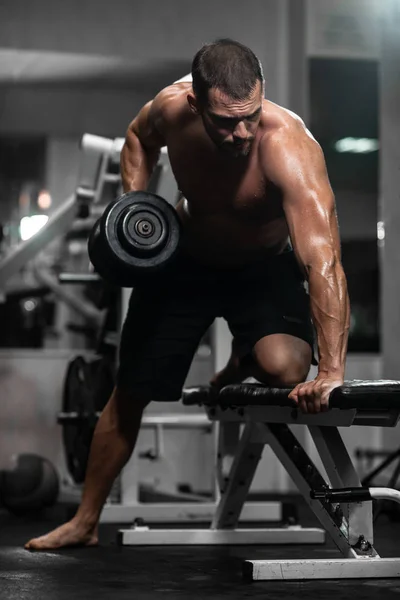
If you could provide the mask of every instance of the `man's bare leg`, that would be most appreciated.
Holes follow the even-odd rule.
[[[140,427],[142,415],[145,405],[138,403],[121,392],[115,390],[103,411],[95,430],[91,447],[81,503],[75,516],[68,522],[47,534],[29,541],[24,548],[31,550],[41,550],[58,548],[74,545],[92,546],[98,544],[98,523],[103,506],[109,494],[114,481],[132,454]]]

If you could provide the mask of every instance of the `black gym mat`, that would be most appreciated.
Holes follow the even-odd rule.
[[[248,598],[255,600],[284,600],[302,597],[319,599],[346,600],[352,596],[366,600],[374,600],[384,594],[386,600],[399,599],[400,580],[374,580],[294,582],[261,582],[245,583],[242,579],[242,561],[246,558],[325,558],[332,555],[340,557],[331,543],[324,546],[304,547],[292,546],[244,547],[120,547],[116,545],[117,524],[100,526],[100,547],[85,549],[72,549],[34,553],[23,550],[23,543],[32,536],[40,535],[64,521],[66,512],[59,507],[39,519],[18,518],[0,512],[0,600],[94,600],[159,600],[171,599],[242,600]],[[399,554],[398,541],[400,533],[400,523],[391,523],[382,518],[382,523],[378,522],[375,543],[382,556],[395,556]],[[315,520],[309,509],[300,504],[300,517],[303,525],[316,525]]]

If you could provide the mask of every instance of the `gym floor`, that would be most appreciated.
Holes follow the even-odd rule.
[[[325,546],[215,547],[121,547],[116,544],[117,525],[101,525],[100,530],[100,546],[83,549],[77,548],[33,554],[23,549],[23,545],[29,538],[40,535],[60,524],[67,518],[66,508],[58,505],[39,518],[16,517],[0,511],[0,600],[61,600],[73,598],[77,600],[108,599],[116,600],[199,599],[212,600],[226,598],[231,600],[247,598],[272,600],[304,597],[309,598],[347,600],[352,597],[375,600],[382,595],[388,600],[400,597],[400,580],[343,580],[296,582],[243,582],[241,570],[242,560],[248,558],[310,558],[341,557],[328,538]],[[382,515],[376,524],[375,547],[382,556],[391,557],[400,556],[400,522],[393,523]],[[300,502],[297,507],[300,521],[303,526],[319,526],[308,508]]]

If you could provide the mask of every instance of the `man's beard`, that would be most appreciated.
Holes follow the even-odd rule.
[[[248,140],[244,143],[237,144],[233,143],[228,143],[224,144],[224,150],[228,152],[232,157],[238,158],[247,156],[250,152],[252,144],[252,140]]]
[[[248,156],[251,150],[253,140],[248,140],[244,143],[240,143],[224,142],[216,145],[223,153],[236,158],[242,158]]]

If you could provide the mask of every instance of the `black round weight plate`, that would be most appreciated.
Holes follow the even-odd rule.
[[[113,370],[110,361],[105,357],[100,357],[88,362],[83,356],[77,356],[68,365],[65,377],[63,394],[62,411],[66,413],[72,412],[78,414],[81,418],[63,423],[62,435],[65,455],[68,469],[74,481],[78,484],[84,481],[91,442],[96,422],[96,412],[102,411],[112,391],[114,384]]]
[[[94,267],[96,272],[106,281],[118,287],[133,287],[132,273],[125,266],[122,262],[117,262],[107,246],[105,238],[101,236],[100,227],[100,218],[93,227],[90,233],[88,241],[88,250],[89,258]]]
[[[107,241],[107,246],[117,265],[122,264],[125,270],[130,270],[133,281],[145,275],[164,268],[171,261],[178,249],[181,227],[178,216],[174,208],[160,196],[146,192],[130,192],[123,195],[114,203],[107,207],[100,220],[100,231]],[[143,221],[146,228],[150,227],[151,235],[155,236],[147,248],[143,231]],[[121,231],[129,234],[130,239],[121,242]],[[142,231],[140,249],[138,242],[139,238],[138,231]],[[162,228],[161,235],[158,229],[160,223]],[[135,219],[134,214],[139,214],[139,218]]]
[[[169,225],[160,210],[147,204],[139,203],[135,204],[125,210],[118,219],[117,228],[118,241],[121,245],[129,254],[144,258],[154,256],[162,251],[168,239],[168,231]]]

